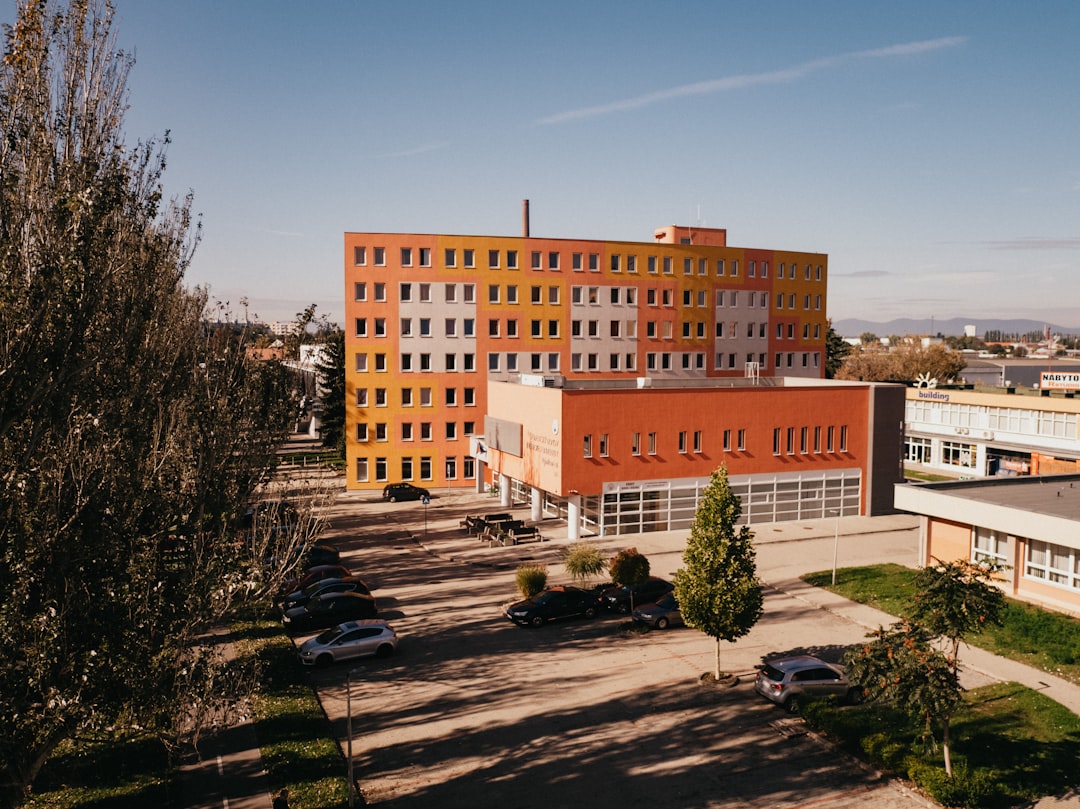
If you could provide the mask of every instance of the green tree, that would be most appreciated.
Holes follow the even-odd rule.
[[[674,578],[675,594],[684,622],[716,640],[715,678],[721,678],[720,657],[720,641],[733,642],[747,634],[760,618],[763,610],[762,588],[756,573],[756,556],[749,527],[736,525],[741,513],[740,500],[730,489],[726,467],[714,471],[697,509],[683,558],[685,566],[677,571]]]
[[[566,570],[575,580],[582,582],[602,573],[606,565],[600,550],[591,542],[579,541],[570,544],[567,548],[563,559],[563,563]]]
[[[608,563],[609,574],[615,584],[631,588],[630,597],[630,609],[631,615],[634,609],[633,594],[633,589],[641,586],[648,580],[651,568],[649,560],[634,547],[619,551]]]
[[[338,329],[330,334],[324,345],[323,361],[316,366],[322,408],[321,415],[321,438],[323,446],[335,449],[343,459],[345,455],[345,378],[345,336],[343,330]]]
[[[913,382],[925,374],[941,383],[947,383],[957,379],[967,363],[960,353],[952,350],[941,344],[934,344],[924,347],[918,344],[902,343],[896,347],[888,349],[879,346],[867,347],[848,356],[836,374],[837,379],[876,381]]]
[[[843,339],[840,334],[835,331],[830,320],[826,334],[826,359],[825,364],[826,378],[833,379],[844,361],[853,351],[854,347]]]
[[[962,689],[959,682],[959,648],[966,637],[992,625],[1000,625],[1005,605],[1004,592],[993,583],[997,568],[961,559],[947,563],[934,559],[934,564],[921,569],[914,581],[916,594],[905,619],[888,629],[880,629],[873,635],[875,642],[857,649],[849,658],[852,679],[864,686],[870,699],[885,699],[907,707],[910,712],[922,719],[926,738],[933,740],[933,722],[939,722],[942,727],[944,761],[947,776],[952,778],[950,731],[951,719],[962,699]],[[940,637],[948,641],[948,648],[942,652],[930,642]]]
[[[209,327],[207,293],[181,285],[200,233],[191,216],[191,197],[167,202],[161,189],[168,141],[126,144],[121,130],[131,59],[114,45],[111,5],[93,0],[74,0],[62,9],[45,2],[21,2],[0,63],[0,476],[0,696],[0,802],[22,803],[43,763],[60,741],[133,731],[151,732],[172,748],[195,735],[212,712],[241,696],[254,680],[228,668],[214,646],[199,639],[229,608],[267,589],[265,559],[296,537],[290,532],[273,536],[269,545],[238,541],[244,506],[266,483],[289,409],[282,366],[248,361],[242,341],[233,330]]]

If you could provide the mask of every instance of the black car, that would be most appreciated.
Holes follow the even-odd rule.
[[[604,608],[610,611],[626,614],[631,612],[631,599],[633,607],[655,602],[667,593],[672,591],[675,587],[672,583],[660,578],[651,578],[643,584],[635,588],[624,586],[613,586],[604,591],[601,597],[601,602]]]
[[[332,626],[351,620],[374,618],[379,614],[374,597],[356,592],[343,592],[341,593],[329,593],[314,597],[304,607],[295,607],[285,612],[282,619],[289,631],[298,632]]]
[[[599,604],[595,594],[573,586],[556,586],[546,589],[532,598],[517,602],[507,607],[505,614],[508,619],[519,625],[538,627],[549,621],[580,615],[591,618],[598,614]]]
[[[415,486],[409,483],[402,482],[385,486],[383,492],[383,499],[390,502],[419,500],[430,497],[429,491],[425,489]]]
[[[306,568],[299,577],[292,577],[283,582],[278,594],[278,600],[293,592],[304,589],[310,585],[329,578],[344,578],[352,575],[348,568],[339,564],[322,565]]]
[[[370,591],[367,585],[359,577],[351,576],[350,577],[325,579],[310,585],[304,589],[295,591],[285,596],[280,605],[282,614],[296,607],[303,607],[314,597],[320,596],[328,593],[353,592],[370,595]]]

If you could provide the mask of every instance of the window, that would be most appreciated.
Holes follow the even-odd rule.
[[[848,427],[842,424],[840,432],[840,446],[839,448],[840,452],[848,452]]]
[[[548,303],[551,305],[558,305],[560,302],[560,286],[548,286]]]
[[[471,421],[464,421],[463,424],[463,434],[467,436],[474,435],[475,431],[475,422]]]
[[[357,482],[364,482],[368,481],[368,458],[356,458],[356,478]]]
[[[813,452],[818,455],[821,451],[821,426],[815,426],[814,429],[813,448]]]
[[[599,453],[600,457],[608,457],[608,434],[599,434]]]
[[[401,367],[401,372],[410,372],[413,370],[412,361],[412,353],[404,353],[400,355]]]
[[[542,355],[539,353],[532,353],[530,356],[530,371],[537,373],[541,372],[543,370],[542,361]]]
[[[465,387],[463,390],[463,402],[465,406],[475,406],[475,388],[469,387]]]
[[[419,300],[422,302],[431,302],[432,299],[431,294],[431,287],[430,283],[421,283],[419,286]]]
[[[488,355],[488,372],[499,372],[501,365],[501,355],[497,352],[490,352]]]
[[[375,407],[387,407],[387,388],[375,388]]]
[[[509,338],[516,338],[518,335],[518,320],[515,318],[509,318],[506,323],[507,327],[506,331]]]
[[[404,407],[412,407],[413,401],[412,388],[401,388],[401,405]]]
[[[476,475],[475,468],[475,459],[470,456],[463,458],[463,467],[462,474],[464,479],[475,479]]]
[[[457,422],[445,422],[445,436],[446,440],[457,440]]]
[[[432,389],[429,387],[420,387],[420,407],[432,407]]]
[[[367,337],[367,322],[366,318],[356,318],[354,329],[356,337]]]
[[[431,267],[431,249],[422,247],[423,248],[419,248],[419,262],[422,267]]]
[[[506,299],[508,304],[518,304],[518,289],[516,285],[508,285],[506,288]]]
[[[827,429],[826,452],[833,453],[835,445],[835,427],[830,425]]]
[[[446,480],[455,480],[457,476],[456,468],[457,469],[455,457],[449,457],[445,459],[446,469]]]
[[[530,320],[530,334],[532,338],[542,338],[542,322],[537,319]]]
[[[655,455],[657,452],[657,432],[649,432],[648,435],[648,455]]]
[[[475,337],[475,320],[472,318],[464,318],[462,322],[462,333],[465,338],[471,338]]]
[[[444,285],[444,298],[445,302],[450,303],[456,302],[456,295],[457,285],[455,284],[449,283]]]
[[[356,407],[367,407],[368,403],[368,388],[357,388],[355,389]]]
[[[376,481],[383,482],[387,480],[387,459],[384,457],[376,457],[375,462],[375,469]]]
[[[634,255],[629,255],[626,260],[627,270],[628,273],[637,273],[636,256]]]
[[[475,354],[470,352],[463,354],[463,371],[468,372],[475,372]]]
[[[1070,547],[1036,540],[1029,540],[1027,544],[1025,574],[1030,577],[1044,580],[1073,589],[1080,589],[1080,552]]]
[[[583,267],[583,253],[572,253],[572,269],[575,271],[582,271]]]
[[[800,454],[808,454],[808,448],[809,428],[804,426],[800,431]]]
[[[702,443],[702,431],[695,431],[693,434],[693,453],[701,453],[703,444]]]
[[[384,372],[387,370],[386,361],[386,354],[382,353],[375,353],[375,372]]]
[[[401,258],[400,262],[402,266],[412,266],[412,252],[411,248],[403,247],[400,251]]]
[[[363,422],[356,424],[356,442],[363,443],[368,441],[368,424]]]
[[[530,300],[532,304],[538,305],[542,303],[542,286],[535,285],[530,288]]]
[[[786,451],[788,455],[794,454],[794,428],[789,426],[786,430]]]
[[[533,251],[531,254],[531,269],[538,270],[542,269],[542,256],[541,252],[537,251]]]
[[[374,300],[377,302],[386,302],[386,287],[385,283],[379,282],[374,283]]]
[[[556,340],[559,336],[559,320],[553,319],[548,321],[548,337]]]
[[[413,477],[413,461],[412,457],[403,457],[401,460],[401,476],[402,480],[411,480]]]
[[[1007,546],[1008,536],[985,528],[978,527],[974,529],[974,539],[972,553],[972,561],[979,563],[987,563],[994,566],[1004,566],[1008,564]]]
[[[457,355],[453,353],[447,353],[445,356],[445,372],[453,372],[457,370],[456,365],[456,361]]]
[[[725,275],[725,263],[724,259],[716,259],[716,276],[721,277]]]
[[[385,247],[374,247],[374,264],[377,266],[385,266]]]
[[[500,321],[497,319],[489,319],[489,323],[488,334],[489,337],[499,337],[500,333]]]
[[[446,318],[444,322],[444,328],[445,336],[451,338],[457,336],[457,321],[453,318]]]
[[[421,422],[420,427],[420,436],[422,441],[432,441],[432,426],[431,422]]]
[[[610,259],[610,267],[611,271],[617,273],[621,271],[621,256],[618,254],[611,254]]]
[[[738,450],[742,451],[746,449],[746,429],[739,429],[737,432],[737,439],[738,441],[737,446]]]
[[[681,454],[686,454],[688,450],[688,438],[687,431],[679,431],[678,438],[678,452]]]
[[[599,253],[590,253],[588,257],[588,268],[590,272],[599,272]]]
[[[356,282],[354,285],[354,299],[357,301],[362,302],[367,300],[367,286],[366,282]]]
[[[420,458],[420,474],[421,480],[428,481],[432,480],[432,460],[430,456],[426,456]]]
[[[636,456],[640,456],[640,433],[636,432],[632,434],[631,449],[632,455]]]
[[[451,268],[456,267],[456,249],[452,248],[446,248],[444,251],[444,263],[446,267]]]
[[[506,254],[506,263],[508,269],[518,269],[518,254],[516,250],[508,250]]]
[[[475,251],[472,249],[463,249],[463,264],[465,268],[475,268]]]
[[[592,435],[587,433],[584,437],[583,446],[583,457],[588,458],[592,458],[593,453],[592,444]]]
[[[354,246],[354,265],[361,266],[366,265],[366,248],[363,246]]]
[[[781,454],[781,447],[782,433],[781,428],[773,428],[773,455],[777,456]]]
[[[420,372],[427,372],[431,371],[431,353],[420,353]]]
[[[475,284],[468,283],[463,285],[463,302],[468,304],[475,302]]]
[[[689,276],[693,274],[693,259],[689,257],[685,257],[683,261],[683,269],[684,275]]]
[[[401,426],[402,441],[413,441],[413,424],[410,422],[403,422]]]
[[[375,441],[384,442],[388,440],[387,435],[387,423],[376,423],[375,428]]]
[[[500,250],[489,250],[488,266],[492,269],[495,269],[499,267],[499,262]]]

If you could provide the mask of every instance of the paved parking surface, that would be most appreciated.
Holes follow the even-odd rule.
[[[914,807],[927,803],[805,733],[802,725],[752,693],[750,671],[764,656],[805,651],[833,658],[863,635],[861,627],[779,589],[768,588],[764,617],[749,636],[720,650],[725,671],[742,673],[741,683],[731,688],[700,683],[700,674],[713,669],[715,643],[694,630],[670,630],[639,635],[623,631],[624,618],[572,619],[535,630],[516,627],[501,616],[502,605],[516,598],[512,572],[523,558],[549,562],[551,583],[567,582],[556,561],[564,540],[509,548],[483,548],[456,528],[463,513],[498,510],[490,499],[473,494],[434,498],[426,516],[420,504],[385,505],[351,492],[337,503],[328,537],[346,551],[347,562],[372,584],[382,612],[403,635],[398,656],[386,661],[364,661],[352,684],[354,767],[368,803],[392,807],[664,807]],[[682,539],[673,535],[642,535],[597,541],[607,553],[633,544],[649,556],[655,574],[669,576],[681,562]],[[341,739],[346,739],[345,666],[310,673]],[[902,531],[845,543],[844,552],[881,560],[914,556],[914,536]],[[812,550],[794,536],[789,547],[758,551],[782,577],[801,564],[794,557],[811,553],[831,564],[832,541]],[[558,536],[555,522],[545,532]]]

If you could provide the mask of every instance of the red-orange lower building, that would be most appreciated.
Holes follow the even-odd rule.
[[[567,517],[573,538],[581,532],[604,534],[671,530],[690,526],[701,493],[715,468],[726,465],[732,486],[743,502],[743,521],[751,523],[892,512],[893,485],[902,479],[904,391],[903,386],[801,379],[660,381],[595,381],[523,376],[520,382],[489,382],[483,438],[474,441],[474,455],[488,466],[504,503],[531,502],[534,520],[554,512]]]

